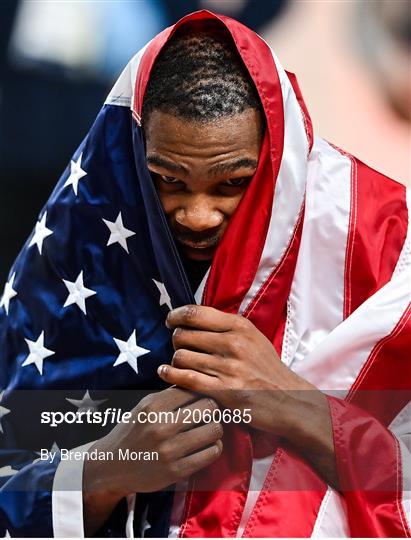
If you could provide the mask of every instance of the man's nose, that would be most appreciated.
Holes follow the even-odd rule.
[[[219,210],[215,208],[211,201],[204,198],[196,198],[177,210],[175,217],[176,221],[181,225],[194,231],[199,232],[220,226],[224,220],[224,216]]]

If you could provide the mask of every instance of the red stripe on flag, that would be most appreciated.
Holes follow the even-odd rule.
[[[292,86],[298,102],[300,106],[301,112],[303,117],[304,125],[309,145],[308,150],[308,156],[311,152],[314,140],[313,125],[306,105],[301,92],[296,75],[294,73],[286,71],[288,77]]]
[[[230,31],[239,52],[255,84],[265,112],[267,123],[267,132],[260,155],[258,169],[246,193],[232,218],[214,258],[205,293],[205,303],[231,313],[237,313],[243,299],[251,286],[259,265],[270,221],[274,192],[282,157],[284,138],[284,116],[281,86],[271,51],[267,45],[241,24],[228,18],[220,17]]]
[[[287,300],[289,296],[300,246],[303,226],[304,210],[304,206],[301,210],[295,229],[287,248],[280,261],[258,292],[253,300],[244,312],[243,315],[251,320],[255,326],[269,338],[275,346],[278,353],[281,357],[282,340],[286,319]],[[276,309],[272,308],[276,305]]]
[[[134,88],[133,111],[133,115],[135,119],[141,118],[143,98],[153,65],[159,53],[164,45],[172,34],[174,27],[168,27],[160,33],[148,44],[139,64],[136,77]]]
[[[410,359],[411,341],[411,303],[398,323],[390,334],[376,344],[363,367],[349,393],[347,399],[375,416],[385,425],[389,425],[399,411],[410,401],[411,393],[411,363]]]
[[[250,438],[247,433],[237,426],[228,423],[225,427],[224,444],[224,452],[220,459],[205,470],[195,476],[190,480],[179,537],[191,538],[196,537],[235,537],[240,522],[248,491],[252,461]]]
[[[408,214],[406,200],[406,187],[388,178],[367,166],[354,157],[335,147],[339,151],[350,158],[352,163],[351,190],[351,207],[349,233],[347,243],[345,280],[344,318],[346,318],[366,300],[389,281],[394,270],[407,234]]]
[[[326,491],[325,485],[301,457],[283,448],[279,448],[276,453],[271,467],[262,490],[244,531],[243,537],[310,537],[313,525],[317,517],[319,508]]]
[[[336,457],[341,490],[346,506],[350,535],[354,537],[409,537],[410,532],[407,526],[401,502],[402,488],[401,464],[398,442],[390,431],[385,428],[371,415],[345,401],[329,398],[334,435]]]

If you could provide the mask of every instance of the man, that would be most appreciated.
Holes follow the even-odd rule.
[[[405,189],[319,139],[314,141],[309,117],[293,76],[288,78],[264,42],[233,20],[199,11],[159,35],[132,62],[114,88],[103,111],[53,195],[27,248],[37,247],[38,276],[50,276],[41,293],[24,290],[32,248],[17,260],[1,303],[7,310],[7,332],[32,295],[40,314],[50,304],[50,311],[24,332],[29,354],[17,350],[17,362],[5,363],[5,388],[46,387],[22,378],[29,370],[44,376],[49,388],[161,388],[160,380],[177,386],[135,401],[130,418],[82,448],[102,454],[153,451],[160,460],[146,463],[115,460],[114,464],[85,457],[84,466],[53,462],[20,463],[4,486],[1,506],[7,529],[22,535],[114,535],[179,536],[408,536],[406,491],[407,423],[409,409],[410,261]],[[142,414],[171,413],[174,421],[152,425],[138,420]],[[97,221],[111,231],[106,243],[96,242]],[[66,398],[77,406],[100,405],[85,394],[82,400]],[[133,96],[132,150],[127,106]],[[37,485],[41,476],[52,482],[53,494]],[[25,481],[36,487],[34,495],[18,493]],[[60,483],[71,476],[79,481],[71,491]],[[191,422],[183,424],[180,411],[191,412]],[[229,414],[229,422],[213,414],[219,410]],[[194,422],[194,411],[204,414],[202,422]],[[69,296],[61,303],[61,290],[66,288]],[[52,255],[52,239],[59,245]],[[137,378],[130,382],[131,367]],[[340,389],[338,397],[326,395]],[[175,484],[175,491],[161,491]]]

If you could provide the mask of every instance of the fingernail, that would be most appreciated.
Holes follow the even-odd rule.
[[[166,375],[167,371],[167,366],[165,365],[160,365],[157,370],[158,375],[161,377],[165,375]]]

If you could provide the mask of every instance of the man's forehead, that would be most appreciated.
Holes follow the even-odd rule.
[[[246,157],[239,157],[232,159],[225,159],[208,167],[208,173],[215,176],[227,174],[236,172],[240,169],[246,169],[255,170],[258,164],[258,160]],[[146,159],[148,165],[160,167],[184,176],[188,176],[189,172],[188,168],[182,164],[178,163],[156,153],[152,152],[147,154]]]
[[[146,140],[150,142],[154,140],[156,144],[163,142],[172,143],[191,142],[199,145],[205,142],[210,143],[222,141],[223,142],[238,142],[250,140],[254,138],[262,138],[264,122],[259,112],[254,109],[247,109],[240,113],[225,116],[212,121],[200,121],[189,119],[156,109],[150,115],[147,121],[144,125],[144,132]]]

